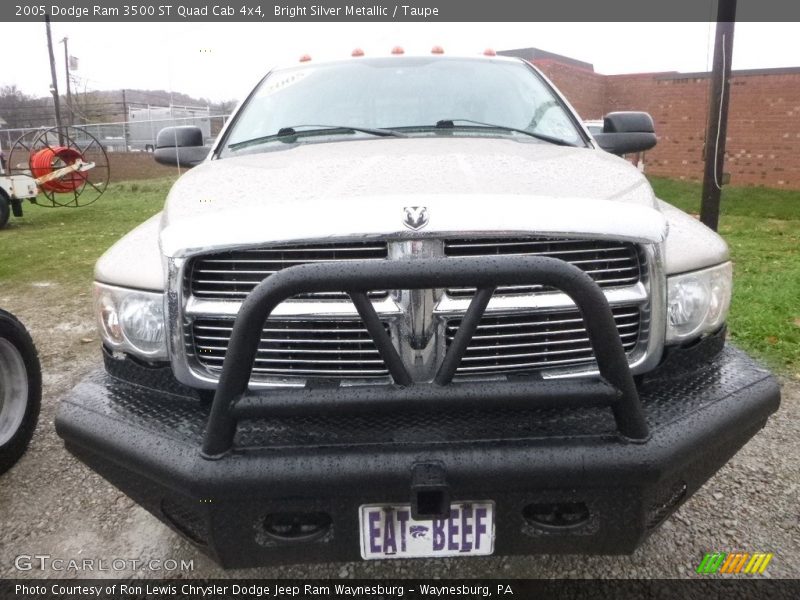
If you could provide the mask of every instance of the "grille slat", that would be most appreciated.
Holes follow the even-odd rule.
[[[555,291],[542,285],[520,285],[518,286],[499,286],[496,290],[494,296],[503,296],[529,294],[544,291]],[[472,287],[468,288],[461,287],[457,288],[449,288],[446,290],[448,295],[452,297],[469,297],[474,295],[476,288]]]
[[[254,361],[257,364],[267,364],[271,365],[278,364],[284,364],[293,365],[297,364],[306,366],[315,365],[330,365],[335,362],[331,360],[307,359],[273,358],[264,358],[256,357]],[[338,360],[334,363],[338,367],[338,373],[342,372],[342,367],[348,365],[383,364],[382,359],[361,359],[357,360]],[[205,357],[205,360],[222,363],[224,359],[224,355],[220,356],[211,356]]]
[[[499,369],[495,366],[491,365],[459,367],[456,374],[465,374],[478,372],[495,374],[496,373],[504,373],[514,371],[524,371],[555,367],[578,366],[584,364],[593,362],[593,358],[589,356],[581,358],[561,360],[546,360],[535,362],[529,362],[509,364],[505,365],[503,369]]]
[[[585,328],[558,329],[554,328],[537,331],[528,331],[520,333],[516,332],[511,334],[498,334],[486,335],[480,334],[473,336],[473,339],[477,339],[497,337],[524,336],[553,335],[557,333],[564,334],[569,334],[585,332]],[[485,330],[491,330],[499,328],[510,328],[508,327],[518,328],[519,324],[500,324],[495,326],[480,326]],[[617,326],[618,330],[631,327],[638,328],[638,323],[622,323]],[[450,328],[447,334],[452,337]]]
[[[234,251],[199,257],[192,261],[189,278],[190,291],[193,296],[204,299],[243,299],[264,279],[285,268],[309,263],[358,261],[387,259],[388,253],[387,242],[344,242],[332,244],[291,245],[262,249]],[[295,298],[322,300],[343,300],[348,298],[344,292],[325,292],[316,294],[303,294]],[[374,289],[367,294],[373,299],[386,297],[388,292]]]
[[[504,316],[483,316],[457,370],[457,374],[481,373],[488,374],[516,372],[553,367],[578,366],[594,362],[594,354],[585,328],[573,326],[584,321],[576,309],[563,310]],[[623,347],[629,355],[638,345],[642,332],[641,316],[638,309],[626,306],[612,308]],[[462,319],[450,319],[446,327],[446,342],[448,349],[453,340]]]
[[[479,344],[471,345],[470,348],[476,350],[483,349],[488,350],[500,348],[523,348],[556,345],[554,346],[564,345],[583,344],[588,345],[590,341],[589,338],[576,338],[565,340],[554,340],[531,342],[520,342],[500,345],[494,344],[489,344],[483,345]],[[620,335],[624,345],[629,338],[638,336],[638,332],[629,332]],[[448,337],[448,341],[452,341],[452,337]]]
[[[294,376],[317,377],[331,376],[342,377],[342,370],[338,369],[326,369],[322,368],[306,369],[300,369],[296,368],[289,371],[282,369],[263,368],[254,366],[252,372],[257,375],[274,376]],[[383,377],[388,376],[388,370],[381,371],[373,370],[361,370],[354,368],[347,370],[347,376],[355,378],[364,378]]]
[[[332,354],[339,355],[356,354],[360,356],[364,355],[366,351],[362,349],[343,348],[331,349],[319,349],[299,348],[293,342],[290,348],[258,348],[257,354],[305,354],[309,355]],[[227,344],[214,346],[204,344],[200,344],[195,346],[199,351],[218,352],[225,353],[227,348]],[[281,341],[286,346],[290,345],[284,341]],[[271,360],[280,361],[276,358]],[[377,351],[374,355],[378,356]]]
[[[388,372],[370,335],[359,320],[340,320],[311,319],[307,320],[268,320],[263,330],[253,370],[254,377],[283,376],[358,378],[386,377]],[[232,331],[232,320],[198,318],[191,323],[189,345],[198,362],[211,372],[219,375]],[[388,324],[384,324],[385,330],[389,332]]]
[[[538,357],[542,357],[557,356],[569,354],[577,354],[590,351],[587,349],[573,349],[555,350],[550,349],[541,352],[510,353],[501,355],[503,360],[514,359],[522,359]],[[466,355],[462,360],[463,362],[486,361],[486,356],[470,356],[469,350]],[[476,354],[478,350],[485,350],[488,348],[471,348]],[[501,348],[506,350],[510,346],[505,346]]]
[[[224,286],[229,286],[231,282],[227,281],[219,281],[200,279],[196,278],[192,281],[195,285]],[[260,279],[250,281],[241,279],[236,281],[236,284],[242,286],[248,285],[254,287],[260,283],[264,279],[263,277]]]
[[[537,238],[494,238],[478,240],[463,240],[455,239],[445,240],[444,247],[445,255],[454,257],[473,256],[541,256],[561,259],[580,268],[602,287],[614,287],[634,284],[640,281],[643,270],[643,257],[634,243],[613,241]],[[557,291],[552,288],[540,285],[499,286],[494,295],[515,295]],[[474,295],[475,288],[454,287],[447,290],[448,295],[455,297],[468,297]]]
[[[477,327],[478,330],[487,329],[532,326],[546,327],[550,332],[553,325],[558,325],[576,323],[583,324],[583,319],[579,316],[572,318],[559,318],[553,319],[552,316],[565,314],[560,311],[553,313],[535,313],[524,315],[509,315],[505,317],[487,317],[490,318],[501,319],[503,321],[489,324],[482,320]],[[626,318],[638,318],[638,312],[634,312],[615,314],[615,320],[620,320]],[[457,323],[461,320],[450,320],[448,324],[448,329],[456,330],[458,325],[449,323]],[[580,329],[572,329],[571,332],[578,331],[586,331],[582,326]],[[572,314],[580,315],[577,312]],[[618,329],[620,325],[618,322]]]
[[[530,332],[498,334],[478,335],[473,336],[473,340],[498,339],[516,339],[530,337],[550,337],[557,334],[573,335],[574,334],[586,334],[585,328],[571,328],[573,329],[555,330],[547,330]],[[638,325],[631,325],[625,324],[617,326],[621,335],[630,335],[621,330],[625,328],[633,327],[638,331]],[[453,336],[448,332],[448,338],[452,340]]]
[[[257,259],[244,259],[234,260],[233,264],[241,262],[249,264],[275,264],[280,265],[284,268],[301,264],[327,262],[340,262],[350,260],[372,260],[377,257],[360,257],[352,256],[336,258],[323,258],[310,256],[299,259],[265,259],[261,260]],[[386,258],[384,256],[376,258]],[[251,252],[259,252],[257,251],[248,251]]]
[[[450,247],[457,248],[484,248],[488,245],[500,246],[500,247],[538,244],[559,245],[574,244],[583,242],[583,240],[568,239],[550,238],[488,238],[484,239],[478,239],[469,241],[451,240],[447,242]]]
[[[557,258],[561,255],[571,256],[585,254],[590,254],[599,250],[592,249],[546,250],[517,251],[509,252],[502,251],[503,247],[496,244],[488,244],[484,246],[468,252],[459,252],[445,242],[445,252],[447,256],[476,256],[495,255],[512,256],[516,257],[523,256],[553,256]],[[628,251],[623,247],[613,247],[600,250],[605,255],[612,255],[625,253]],[[580,242],[582,244],[597,243],[589,240]]]
[[[386,248],[385,242],[381,242],[373,244],[354,242],[346,242],[339,244],[324,245],[316,244],[312,244],[304,246],[291,245],[251,250],[246,251],[254,256],[268,256],[271,254],[282,254],[292,253],[296,254],[309,253],[324,253],[328,252],[347,253],[382,251]],[[223,261],[226,259],[212,259],[215,261]]]
[[[366,343],[360,340],[324,339],[293,339],[292,342],[298,344],[323,345],[329,345],[334,344],[338,345],[345,344],[362,345]],[[229,337],[219,336],[215,336],[197,335],[196,333],[194,337],[196,341],[210,342],[219,341],[224,343],[220,346],[227,348]],[[276,338],[261,338],[262,343],[285,343],[286,339]]]
[[[201,274],[222,275],[230,273],[230,270],[224,269],[205,269],[196,267],[193,271],[194,275]],[[235,272],[240,275],[262,275],[264,274],[271,275],[277,271],[255,270],[242,270],[240,269]]]
[[[352,328],[347,326],[349,322],[345,321],[334,321],[336,325],[343,324],[341,328],[332,327],[328,328],[323,327],[311,329],[300,327],[295,328],[289,327],[284,328],[282,327],[278,328],[269,326],[271,322],[262,330],[265,332],[279,332],[308,333],[313,332],[314,334],[327,333],[341,333],[342,331],[362,333],[367,334],[367,330],[362,327]],[[198,321],[195,325],[197,330],[226,331],[232,331],[232,325],[208,325],[203,322]],[[231,323],[233,321],[226,321]]]

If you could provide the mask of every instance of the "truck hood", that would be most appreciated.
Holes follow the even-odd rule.
[[[207,161],[182,176],[169,193],[162,221],[162,249],[167,256],[190,253],[211,247],[239,246],[267,242],[360,235],[407,236],[413,233],[402,224],[405,206],[426,206],[431,221],[418,235],[434,235],[446,232],[524,232],[580,234],[655,242],[665,239],[666,226],[647,180],[626,161],[601,151],[505,138],[436,138],[424,137],[304,144],[220,160]]]

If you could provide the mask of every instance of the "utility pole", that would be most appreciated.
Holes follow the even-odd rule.
[[[66,92],[68,109],[69,113],[68,124],[73,126],[74,116],[72,98],[71,94],[69,57],[68,48],[68,37],[65,36],[61,41],[64,45],[65,72],[66,84]]]
[[[716,232],[719,223],[721,192],[723,176],[730,91],[730,80],[736,8],[736,0],[718,0],[718,8],[711,91],[705,145],[705,164],[701,205],[701,221]]]
[[[47,39],[51,73],[51,90],[53,95],[56,121],[56,125],[58,129],[59,144],[63,145],[63,137],[61,128],[62,124],[60,110],[59,96],[54,55],[52,40],[49,14],[45,14],[45,18]]]

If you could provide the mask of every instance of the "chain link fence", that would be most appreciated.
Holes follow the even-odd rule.
[[[172,108],[156,107],[131,110],[128,121],[119,122],[84,124],[78,126],[97,139],[107,152],[150,152],[154,150],[156,137],[159,131],[166,127],[186,125],[199,127],[203,133],[207,145],[217,137],[230,115],[195,114],[191,116],[176,116],[179,112]],[[52,126],[47,125],[39,128],[18,128],[0,129],[0,149],[8,153],[15,141],[25,134],[46,129]]]

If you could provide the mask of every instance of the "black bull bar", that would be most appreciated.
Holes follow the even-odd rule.
[[[417,259],[352,263],[314,263],[287,268],[272,275],[257,285],[244,301],[236,318],[210,414],[201,454],[208,459],[219,458],[232,449],[239,419],[310,413],[412,409],[423,406],[462,407],[500,405],[504,407],[535,408],[574,406],[611,406],[619,433],[630,441],[643,442],[649,437],[648,427],[613,316],[603,290],[586,273],[564,261],[548,257],[506,256]],[[562,291],[575,302],[583,318],[598,365],[600,378],[575,380],[543,380],[535,377],[493,382],[453,382],[453,377],[497,286],[542,284]],[[350,297],[390,373],[394,383],[346,387],[275,388],[259,391],[247,390],[265,321],[280,303],[298,294],[345,291]],[[376,289],[427,289],[459,286],[478,288],[432,382],[413,382],[366,293]]]

